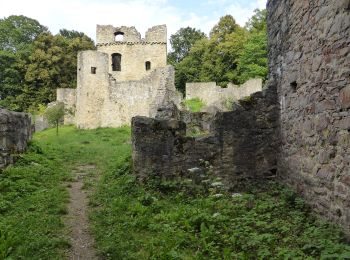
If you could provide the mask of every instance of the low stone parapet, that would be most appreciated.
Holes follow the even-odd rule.
[[[26,151],[28,141],[31,139],[33,131],[33,127],[31,123],[31,118],[29,114],[9,111],[5,109],[0,109],[0,169],[8,165],[13,163],[17,154]]]

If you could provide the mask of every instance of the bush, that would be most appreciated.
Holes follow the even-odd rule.
[[[200,112],[205,105],[206,105],[201,99],[197,98],[192,98],[194,99],[188,99],[184,101],[184,103],[187,109],[192,112]]]

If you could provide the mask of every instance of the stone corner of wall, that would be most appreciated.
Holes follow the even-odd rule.
[[[12,155],[23,152],[27,149],[27,144],[30,140],[32,136],[34,130],[34,126],[32,124],[32,119],[30,114],[20,112],[16,112],[10,111],[6,109],[0,108],[0,151],[1,149],[0,158],[0,168],[3,168],[10,164],[14,163],[15,157]]]

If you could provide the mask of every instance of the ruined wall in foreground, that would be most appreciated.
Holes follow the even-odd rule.
[[[350,0],[311,0],[307,1],[295,0],[269,0],[268,5],[269,65],[270,71],[269,80],[278,86],[278,95],[281,105],[281,150],[279,160],[279,169],[281,176],[286,182],[291,184],[302,194],[318,213],[342,225],[346,231],[350,233],[350,58]]]
[[[5,109],[0,109],[0,169],[8,165],[13,163],[16,155],[25,151],[27,147],[27,142],[31,139],[32,135],[33,128],[31,124],[31,119],[29,114],[24,113],[12,112]]]
[[[134,173],[142,180],[146,180],[152,175],[158,175],[165,179],[174,178],[178,176],[188,176],[190,169],[203,167],[203,160],[208,162],[212,165],[214,174],[218,177],[222,177],[223,181],[228,187],[237,188],[245,185],[247,181],[259,181],[277,174],[277,168],[276,151],[278,147],[278,117],[279,113],[276,95],[275,86],[270,86],[264,90],[251,95],[249,99],[243,100],[233,108],[233,112],[217,112],[210,128],[210,134],[202,137],[192,137],[186,136],[186,123],[176,120],[160,120],[142,117],[133,117],[132,122],[133,164]]]

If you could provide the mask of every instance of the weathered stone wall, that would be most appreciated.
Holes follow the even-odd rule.
[[[186,125],[183,121],[171,120],[160,120],[142,117],[134,117],[132,121],[132,133],[134,173],[142,180],[146,180],[149,175],[153,174],[166,178],[171,178],[188,174],[188,169],[196,167],[202,167],[201,160],[207,161],[213,166],[213,170],[216,175],[222,177],[224,182],[231,187],[237,187],[243,184],[248,180],[259,180],[276,175],[277,169],[276,151],[278,146],[278,117],[279,113],[275,86],[271,86],[261,92],[254,93],[249,99],[242,100],[229,112],[219,112],[215,114],[214,123],[210,125],[210,136],[193,138],[186,136]]]
[[[118,81],[109,73],[108,64],[108,54],[94,51],[85,51],[78,54],[78,76],[77,95],[76,112],[75,114],[77,126],[81,128],[114,127],[118,127],[126,124],[130,124],[132,117],[137,115],[146,116],[156,116],[158,107],[163,103],[167,101],[179,104],[181,100],[180,94],[176,91],[174,83],[174,69],[170,66],[156,69],[139,81]],[[91,67],[96,67],[96,74],[91,74]]]
[[[254,93],[262,90],[262,79],[251,79],[247,81],[247,82],[240,86],[236,86],[231,83],[225,88],[217,86],[215,82],[204,82],[190,83],[186,83],[186,99],[199,98],[208,106],[214,105],[220,107],[224,107],[226,101],[230,101],[237,100],[241,99]]]
[[[27,142],[31,139],[33,128],[31,124],[31,119],[29,114],[13,112],[0,108],[0,169],[14,162],[15,155],[25,151],[27,147]]]
[[[47,120],[43,115],[36,115],[31,117],[34,122],[34,128],[35,132],[39,132],[44,130],[50,127],[50,125]]]
[[[165,25],[154,26],[147,31],[145,39],[141,39],[140,33],[133,27],[129,27],[121,26],[123,27],[103,26],[97,25],[97,50],[108,54],[109,58],[108,63],[109,72],[117,81],[136,80],[140,80],[145,76],[150,74],[152,70],[158,68],[166,66],[167,56],[167,33]],[[112,71],[112,54],[117,53],[121,54],[121,71]],[[120,41],[115,41],[115,33],[124,33],[124,38]],[[151,63],[151,69],[147,71],[145,64],[147,61]]]
[[[183,110],[179,112],[179,114],[178,119],[186,124],[186,132],[194,132],[194,131],[207,133],[212,132],[215,126],[216,113],[202,112],[196,112],[194,113],[190,111],[186,110]]]
[[[307,1],[291,0],[269,0],[268,4],[269,64],[270,71],[269,80],[278,86],[278,95],[281,105],[281,144],[279,156],[279,170],[283,179],[294,186],[304,196],[317,212],[343,226],[345,231],[350,232],[350,79],[350,0],[311,0]]]
[[[76,99],[76,89],[70,88],[58,88],[57,91],[57,102],[63,102],[65,106],[64,124],[74,124],[75,122]]]

